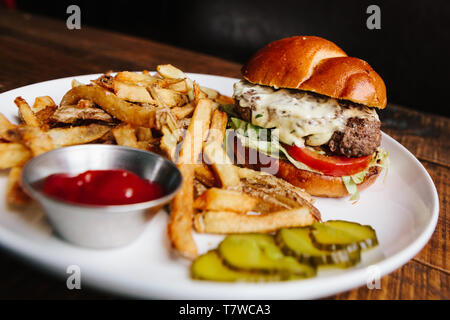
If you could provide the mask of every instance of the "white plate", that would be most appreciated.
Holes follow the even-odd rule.
[[[432,234],[438,218],[438,196],[431,178],[417,159],[401,145],[390,137],[383,134],[382,146],[390,152],[391,165],[387,179],[379,178],[373,186],[361,193],[361,200],[354,205],[346,199],[317,199],[317,206],[325,219],[342,219],[372,225],[376,230],[380,245],[375,249],[364,254],[361,265],[345,270],[321,272],[314,278],[298,281],[267,283],[221,283],[194,281],[189,278],[189,262],[170,256],[165,232],[168,215],[163,210],[150,222],[144,234],[136,242],[125,248],[100,251],[85,249],[68,244],[54,235],[43,214],[36,208],[31,208],[25,212],[14,212],[8,209],[2,201],[0,205],[0,245],[48,269],[62,277],[67,277],[66,268],[72,264],[81,267],[81,283],[121,294],[143,298],[230,299],[304,299],[325,297],[363,285],[372,280],[389,273],[403,265],[421,250]],[[49,95],[58,103],[63,95],[70,87],[72,78],[87,83],[98,75],[87,75],[49,81],[27,86],[0,94],[1,111],[10,119],[16,119],[17,109],[12,101],[19,95],[33,103],[36,96]],[[209,75],[189,74],[202,85],[214,88],[231,96],[234,79]],[[200,251],[204,252],[219,242],[219,236],[195,235]],[[0,196],[4,194],[6,182],[6,171],[0,175]]]

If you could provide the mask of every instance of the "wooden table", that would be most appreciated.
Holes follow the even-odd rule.
[[[57,21],[37,16],[0,9],[0,92],[37,82],[68,76],[103,72],[110,70],[154,70],[157,64],[172,63],[185,71],[235,77],[240,77],[240,66],[217,58],[130,36],[84,27],[80,30],[66,30],[65,21]],[[440,204],[440,215],[438,225],[431,239],[423,250],[403,267],[382,279],[380,290],[370,290],[364,287],[331,297],[331,299],[450,299],[448,247],[449,241],[450,176],[450,119],[409,110],[405,107],[390,105],[387,111],[381,113],[384,125],[383,130],[407,147],[424,165],[433,179],[439,192]],[[0,257],[0,298],[75,299],[108,299],[116,296],[89,289],[74,291],[67,290],[63,280],[54,278],[32,267],[3,250]]]

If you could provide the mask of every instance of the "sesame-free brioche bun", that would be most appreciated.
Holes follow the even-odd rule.
[[[280,88],[298,89],[313,92],[334,98],[351,101],[360,104],[381,109],[386,108],[386,88],[383,80],[370,66],[367,62],[357,58],[348,57],[344,51],[332,42],[319,37],[309,36],[296,36],[275,41],[270,43],[256,53],[242,68],[243,78],[252,83]]]

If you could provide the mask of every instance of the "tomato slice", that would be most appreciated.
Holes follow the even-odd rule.
[[[321,172],[326,175],[333,176],[346,176],[354,174],[366,169],[371,160],[371,155],[357,158],[349,158],[342,156],[330,156],[319,154],[307,148],[300,148],[295,145],[291,146],[287,145],[285,147],[290,156],[291,156],[298,161],[303,163],[311,168]]]

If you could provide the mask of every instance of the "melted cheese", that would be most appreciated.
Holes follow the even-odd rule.
[[[296,144],[301,147],[305,145],[316,146],[322,145],[328,142],[335,131],[343,131],[348,119],[353,117],[379,120],[377,113],[373,108],[361,106],[340,104],[338,100],[331,98],[313,95],[306,92],[283,89],[275,90],[270,87],[255,85],[245,81],[235,83],[233,98],[237,99],[242,108],[251,108],[252,124],[266,128],[279,128],[279,140],[288,144]]]

